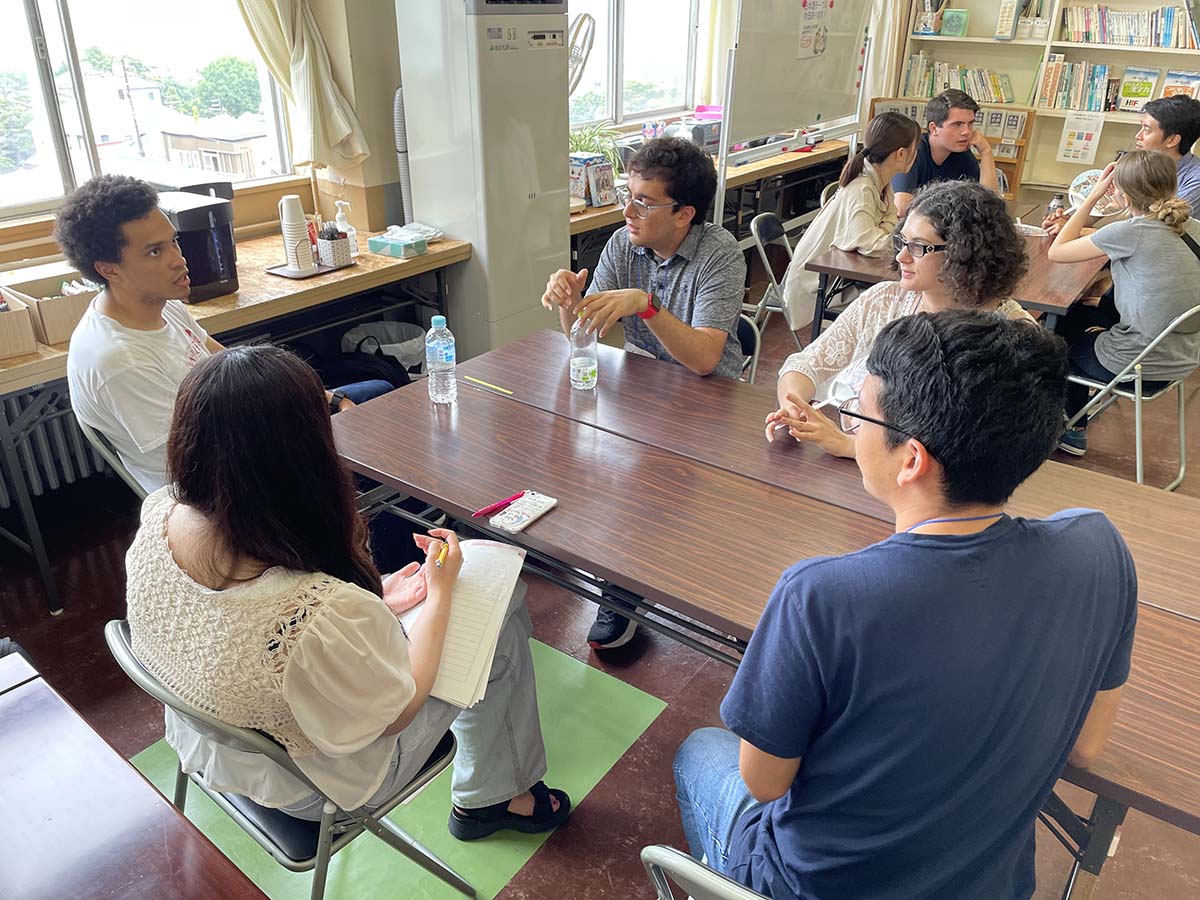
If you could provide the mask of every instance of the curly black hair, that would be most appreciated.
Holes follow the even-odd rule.
[[[1029,266],[1024,240],[1017,232],[1003,199],[976,181],[939,181],[926,184],[917,193],[907,212],[907,216],[918,215],[928,220],[947,245],[938,279],[947,289],[958,306],[966,308],[984,307],[1010,297]]]
[[[696,210],[693,222],[704,222],[716,194],[717,180],[715,167],[711,158],[691,141],[674,137],[664,137],[648,141],[630,159],[626,166],[628,172],[646,179],[659,179],[664,183],[668,195],[679,205],[690,205]]]
[[[96,261],[119,263],[125,243],[122,227],[125,223],[143,218],[157,207],[158,192],[144,181],[124,175],[101,175],[91,179],[74,191],[59,210],[56,217],[55,237],[65,255],[84,277],[107,286],[107,281],[95,268]]]

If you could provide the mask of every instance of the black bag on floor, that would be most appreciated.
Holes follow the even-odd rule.
[[[410,383],[409,375],[400,363],[377,348],[372,352],[366,349],[348,353],[338,352],[319,355],[308,345],[296,343],[291,348],[316,369],[327,389],[370,380],[384,380],[397,389]]]

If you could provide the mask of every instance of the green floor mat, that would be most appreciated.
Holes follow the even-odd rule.
[[[540,711],[549,761],[548,784],[566,789],[576,806],[661,712],[666,703],[534,640],[532,646],[538,686]],[[395,809],[389,817],[432,850],[473,885],[481,898],[494,898],[550,835],[520,835],[506,832],[468,845],[454,840],[447,832],[450,774],[447,770],[408,804]],[[448,900],[462,896],[375,838],[364,833],[332,858],[325,896],[331,900],[403,898],[407,900]],[[193,785],[189,790],[186,810],[189,818],[273,900],[302,900],[310,895],[311,873],[291,873],[280,866]],[[131,759],[135,766],[169,798],[173,789],[177,758],[162,739]]]

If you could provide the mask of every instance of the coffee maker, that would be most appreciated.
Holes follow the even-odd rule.
[[[232,184],[227,182],[183,186],[177,191],[159,192],[158,205],[178,232],[180,249],[187,262],[192,289],[186,302],[193,303],[236,292],[239,288],[233,230]]]

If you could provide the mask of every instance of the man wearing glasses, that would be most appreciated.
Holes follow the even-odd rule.
[[[688,140],[664,137],[647,143],[628,161],[629,185],[621,194],[626,225],[611,236],[594,271],[588,295],[583,297],[589,271],[558,270],[551,276],[541,302],[549,309],[558,308],[563,329],[568,335],[577,315],[602,336],[620,322],[624,329],[625,350],[679,363],[698,374],[738,378],[744,360],[735,334],[744,292],[745,262],[731,233],[705,221],[714,199],[717,179],[712,159]]]
[[[1009,517],[1004,510],[1011,493],[1046,460],[1061,433],[1067,366],[1062,340],[1034,325],[979,311],[954,310],[905,316],[886,325],[874,342],[857,408],[842,411],[856,422],[856,456],[867,491],[891,507],[897,534],[853,554],[800,561],[781,575],[720,710],[727,729],[700,729],[686,740],[674,763],[683,826],[694,856],[773,900],[888,898],[1027,900],[1034,891],[1034,820],[1067,762],[1086,768],[1098,757],[1111,729],[1129,666],[1137,609],[1136,577],[1130,554],[1115,528],[1100,511],[1073,509],[1040,520]]]

